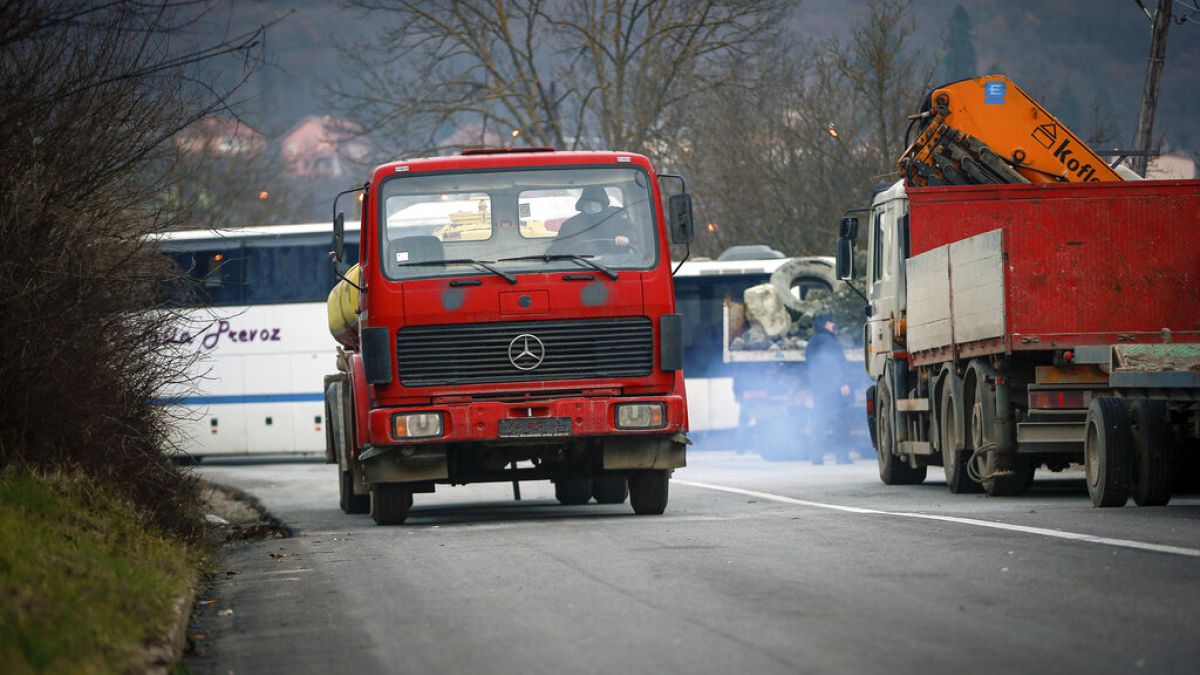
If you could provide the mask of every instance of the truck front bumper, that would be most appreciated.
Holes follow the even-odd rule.
[[[684,431],[685,401],[681,395],[630,397],[582,397],[520,403],[485,401],[441,405],[379,408],[371,410],[367,416],[371,446],[426,444],[570,440],[595,437],[637,437],[649,435],[671,435]],[[397,419],[420,414],[434,414],[440,416],[440,427],[436,434],[417,437],[401,435]],[[621,406],[642,406],[631,410],[658,412],[646,418],[620,420],[618,414]],[[631,422],[650,426],[630,426]]]
[[[554,477],[556,469],[545,466],[513,472],[498,472],[496,467],[458,465],[456,478],[451,478],[450,449],[455,446],[549,446],[590,441],[587,447],[599,452],[594,470],[615,471],[675,469],[686,465],[687,438],[684,434],[685,402],[681,395],[633,397],[580,397],[518,404],[492,401],[430,406],[381,408],[369,411],[368,420],[371,447],[361,454],[366,482],[474,482]],[[398,433],[397,418],[435,414],[440,417],[440,434],[406,439]],[[617,414],[622,406],[632,405],[662,413],[639,418]],[[629,421],[655,425],[629,428]],[[422,424],[421,431],[428,433],[430,426]]]

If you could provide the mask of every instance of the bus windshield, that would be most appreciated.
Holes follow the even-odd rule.
[[[571,270],[586,266],[578,257],[610,269],[650,269],[658,261],[658,245],[649,175],[638,167],[564,168],[395,176],[383,184],[380,197],[382,269],[392,280],[464,274],[464,268],[445,261],[478,260],[510,272]]]

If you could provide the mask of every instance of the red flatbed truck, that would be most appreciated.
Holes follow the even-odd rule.
[[[1131,495],[1139,505],[1166,504],[1176,475],[1200,452],[1200,181],[1147,181],[912,187],[901,181],[875,195],[867,224],[869,317],[866,327],[866,368],[875,382],[868,412],[884,484],[923,482],[929,465],[943,465],[950,491],[1013,494],[1027,489],[1038,466],[1060,471],[1070,463],[1083,463],[1092,502],[1098,506],[1122,506]],[[857,220],[843,219],[839,255],[839,278],[848,278]]]
[[[349,513],[369,511],[377,524],[403,523],[416,493],[433,491],[435,485],[502,482],[530,480],[552,480],[562,504],[630,502],[638,515],[664,512],[672,470],[685,465],[687,419],[682,364],[682,323],[675,309],[668,244],[692,241],[691,202],[678,176],[658,175],[644,156],[618,152],[562,152],[534,149],[468,151],[461,156],[425,158],[380,165],[362,190],[360,259],[330,296],[330,328],[342,344],[337,373],[326,378],[326,408],[329,419],[327,460],[339,464],[341,507]],[[340,261],[341,214],[335,217],[334,258]]]

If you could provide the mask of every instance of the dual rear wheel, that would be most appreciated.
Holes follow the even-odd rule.
[[[669,470],[630,471],[627,478],[566,479],[555,481],[555,495],[560,504],[571,506],[585,504],[593,497],[598,504],[621,504],[628,498],[637,514],[661,514],[665,509],[668,499]]]
[[[1114,397],[1098,397],[1092,401],[1086,420],[1085,451],[1085,473],[1090,499],[1096,507],[1123,506],[1131,496],[1139,506],[1165,505],[1170,499],[1171,476],[1169,420],[1169,408],[1163,400],[1137,400],[1127,407],[1122,400]]]

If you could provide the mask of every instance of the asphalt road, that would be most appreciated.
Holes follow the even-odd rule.
[[[296,531],[295,538],[242,545],[230,551],[194,629],[205,637],[185,664],[194,673],[341,672],[622,673],[1197,672],[1200,652],[1200,499],[1186,495],[1161,508],[1092,509],[1080,474],[1041,474],[1030,494],[1012,499],[950,495],[935,467],[925,486],[888,488],[878,482],[874,460],[842,466],[763,461],[754,454],[691,452],[688,467],[676,472],[668,512],[658,517],[635,517],[627,505],[560,507],[549,484],[524,483],[522,502],[513,502],[509,484],[441,488],[433,495],[417,495],[408,525],[376,528],[367,516],[347,516],[338,511],[335,467],[313,462],[206,463],[197,470],[206,478],[249,491]]]

